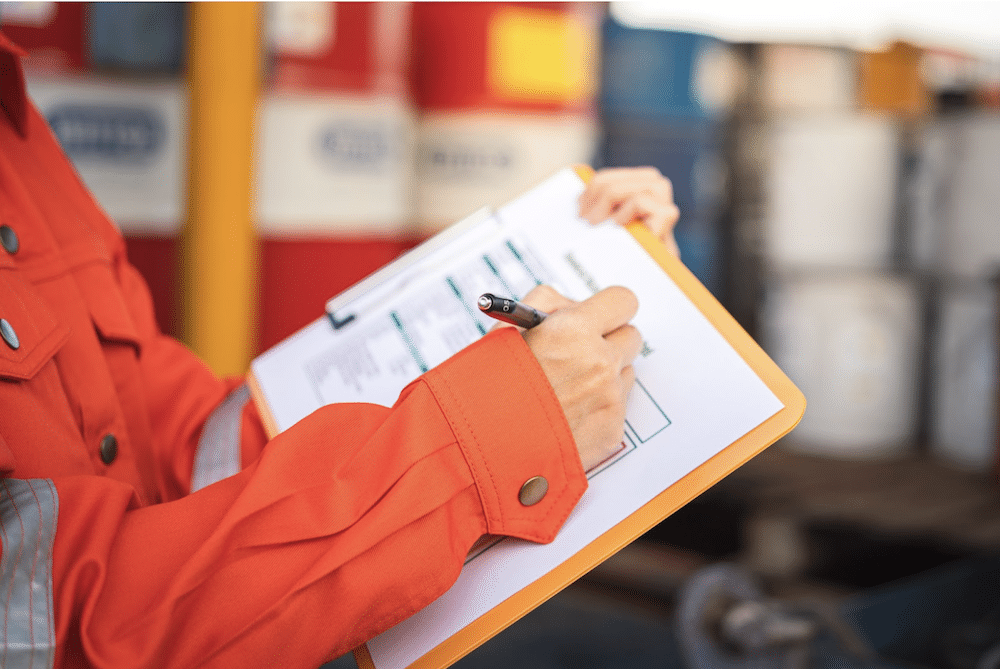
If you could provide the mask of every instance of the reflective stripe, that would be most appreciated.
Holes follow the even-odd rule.
[[[0,600],[3,616],[0,643],[0,667],[21,667],[43,669],[53,667],[56,648],[53,605],[52,553],[58,514],[58,494],[51,479],[0,479],[0,540],[2,547],[0,558]]]
[[[249,399],[249,388],[244,384],[234,389],[213,412],[205,423],[195,456],[191,488],[193,492],[237,473],[240,469],[240,444],[242,411]]]

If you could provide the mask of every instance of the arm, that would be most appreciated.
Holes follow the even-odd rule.
[[[136,509],[125,486],[87,476],[56,479],[63,531],[57,532],[54,551],[57,639],[75,640],[94,665],[145,667],[310,666],[349,649],[429,603],[453,582],[469,548],[484,533],[510,535],[536,541],[550,541],[586,486],[571,432],[543,372],[520,336],[511,330],[491,334],[407,387],[392,410],[372,405],[334,405],[320,410],[269,443],[258,460],[238,474],[178,501]],[[549,492],[539,504],[524,508],[516,498],[523,482],[538,474],[549,479]],[[510,413],[516,415],[529,439],[510,440],[499,422]],[[516,374],[483,376],[501,358]]]
[[[231,666],[266,659],[289,666],[314,664],[343,652],[398,622],[439,596],[455,580],[468,549],[484,533],[550,542],[586,487],[581,461],[596,465],[620,440],[638,333],[625,324],[635,310],[634,297],[623,289],[609,289],[577,306],[544,289],[529,298],[554,313],[525,340],[510,328],[495,332],[409,385],[393,409],[364,405],[336,405],[322,409],[270,442],[259,460],[240,473],[179,501],[142,509],[129,508],[127,490],[94,490],[80,482],[58,482],[61,496],[73,495],[70,511],[86,518],[106,510],[99,528],[57,541],[57,568],[65,560],[68,576],[57,580],[57,591],[78,609],[86,655],[129,666]],[[539,474],[549,479],[549,491],[539,504],[525,508],[517,499],[522,483]],[[511,439],[505,429],[508,416],[518,416],[519,432],[531,439]],[[95,572],[110,575],[89,590],[79,576]],[[60,621],[60,633],[73,637],[71,621]],[[504,375],[492,372],[504,360]]]
[[[120,240],[114,261],[118,287],[121,291],[141,344],[138,367],[143,393],[143,405],[150,424],[151,441],[148,445],[155,462],[161,501],[176,500],[198,489],[235,473],[259,457],[267,440],[255,409],[239,378],[220,379],[195,355],[180,342],[160,332],[154,317],[151,298],[144,279],[125,257],[124,246]]]
[[[119,276],[136,321],[145,337],[141,365],[147,384],[150,415],[163,477],[164,499],[176,499],[203,485],[237,471],[257,458],[267,441],[256,410],[245,394],[239,395],[239,379],[219,380],[206,366],[178,342],[157,332],[146,284],[121,254],[119,261]],[[611,217],[622,226],[636,219],[643,221],[675,254],[679,255],[672,233],[680,214],[673,202],[672,185],[654,168],[611,168],[598,171],[588,185],[580,200],[581,215],[595,224]],[[229,430],[236,437],[236,446],[211,440],[203,431],[206,420],[214,414],[224,419],[231,407],[221,406],[228,396],[230,405],[239,402],[236,408],[242,407],[239,424]],[[548,312],[567,305],[568,301],[547,293],[540,298]],[[531,338],[541,339],[536,332]]]
[[[484,532],[550,541],[586,485],[571,429],[563,415],[564,397],[556,395],[524,340],[513,331],[493,334],[409,386],[393,409],[363,405],[328,406],[265,446],[260,434],[240,434],[244,471],[185,496],[203,429],[233,385],[216,379],[194,356],[156,331],[145,285],[124,259],[121,242],[64,166],[51,141],[46,140],[47,170],[30,170],[32,178],[59,176],[62,201],[50,203],[60,233],[101,248],[96,261],[63,278],[50,302],[79,337],[59,354],[90,366],[97,374],[81,375],[75,390],[103,395],[95,405],[101,420],[83,424],[66,399],[57,355],[30,378],[5,388],[35,410],[25,431],[17,436],[22,460],[15,466],[0,442],[0,461],[14,477],[0,478],[0,565],[6,578],[8,610],[27,626],[24,645],[3,651],[54,654],[58,666],[194,667],[199,666],[314,666],[423,606],[452,582],[470,545]],[[102,460],[90,450],[109,418],[145,437],[114,464],[123,475],[105,477]],[[114,309],[116,331],[98,336],[70,281],[76,277],[91,309]],[[549,494],[536,505],[524,509],[516,499],[522,481],[540,473],[550,480]],[[481,429],[507,413],[516,413],[531,439],[511,440],[499,429]],[[154,472],[165,503],[143,506],[130,480],[146,487],[143,472]],[[499,359],[515,367],[514,377],[482,373]],[[51,451],[46,462],[32,459],[40,444]],[[243,427],[254,424],[251,408],[241,409]],[[104,245],[116,251],[112,267],[105,266]],[[81,228],[77,214],[93,224]]]
[[[584,457],[621,440],[621,421],[596,420],[611,431],[595,429],[586,405],[596,393],[598,410],[613,408],[617,395],[604,393],[605,372],[631,357],[620,352],[606,365],[600,343],[632,314],[624,313],[590,326],[586,309],[575,316],[569,306],[526,341],[512,331],[493,334],[410,385],[392,410],[370,405],[342,405],[323,408],[265,446],[251,407],[243,409],[244,471],[170,503],[139,509],[126,486],[94,477],[56,479],[62,528],[53,547],[58,640],[65,657],[79,655],[114,666],[231,666],[257,662],[277,651],[284,666],[316,664],[364,641],[432,601],[453,582],[470,546],[484,533],[550,541],[587,485],[575,444],[589,444]],[[205,423],[232,385],[217,380],[194,356],[147,325],[141,360],[158,447],[179,490]],[[522,483],[539,474],[549,479],[549,491],[540,504],[524,508],[516,499]],[[118,272],[123,291],[141,304],[144,286],[128,265]],[[514,414],[530,440],[511,440],[499,421]],[[581,334],[589,349],[560,359]],[[592,392],[578,392],[595,368],[601,373]],[[498,359],[516,373],[493,374]]]

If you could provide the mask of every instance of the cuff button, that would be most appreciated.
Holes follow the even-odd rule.
[[[547,479],[541,476],[536,476],[527,480],[522,486],[519,493],[519,500],[523,506],[531,506],[541,501],[547,492],[548,488],[548,484]]]

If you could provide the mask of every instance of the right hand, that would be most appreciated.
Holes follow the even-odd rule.
[[[642,347],[641,336],[636,328],[627,323],[637,312],[638,302],[632,291],[618,286],[606,288],[583,302],[573,302],[547,286],[538,286],[522,301],[549,314],[545,321],[524,333],[525,340],[536,357],[553,388],[572,431],[584,469],[589,470],[615,453],[623,440],[626,401],[635,379],[632,362]]]

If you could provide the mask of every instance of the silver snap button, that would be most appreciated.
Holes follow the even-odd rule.
[[[8,225],[0,225],[0,243],[7,252],[11,254],[16,254],[19,249],[19,240],[14,230]]]
[[[6,319],[0,319],[0,335],[6,343],[11,349],[16,350],[19,348],[19,340],[14,329]]]

